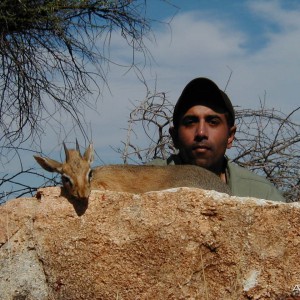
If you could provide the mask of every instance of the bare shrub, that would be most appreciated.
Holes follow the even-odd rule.
[[[278,189],[282,191],[287,201],[295,201],[300,200],[300,167],[299,163],[300,159],[300,125],[292,120],[293,116],[300,110],[300,106],[287,115],[277,110],[266,108],[265,101],[261,101],[259,109],[243,109],[236,107],[236,123],[238,128],[235,141],[233,147],[230,151],[230,160],[259,174],[268,178]],[[147,89],[147,95],[143,101],[135,103],[129,118],[126,139],[122,142],[123,146],[117,150],[122,156],[124,163],[132,162],[143,164],[157,158],[165,159],[170,155],[176,152],[168,132],[169,128],[172,124],[172,119],[173,105],[167,98],[165,93],[155,91],[153,94]]]

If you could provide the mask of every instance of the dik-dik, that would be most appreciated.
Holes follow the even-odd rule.
[[[50,172],[56,172],[62,174],[62,183],[65,190],[69,195],[78,199],[85,200],[90,196],[91,189],[102,190],[109,190],[123,192],[138,193],[142,193],[150,191],[155,191],[178,187],[194,187],[209,190],[213,190],[224,193],[231,194],[230,189],[217,175],[203,168],[197,166],[187,165],[152,166],[148,165],[115,165],[99,166],[91,169],[91,164],[93,160],[93,146],[89,145],[82,157],[77,143],[75,149],[67,149],[64,143],[64,147],[66,159],[64,163],[61,163],[52,159],[38,156],[34,156],[37,162],[46,170]]]

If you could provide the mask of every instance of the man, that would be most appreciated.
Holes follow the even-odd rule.
[[[173,140],[175,146],[179,151],[177,155],[172,155],[167,161],[156,159],[151,164],[189,164],[201,166],[215,173],[226,183],[230,186],[233,195],[240,196],[261,198],[276,201],[286,202],[277,189],[266,179],[228,161],[225,155],[226,150],[231,148],[234,138],[236,130],[235,121],[235,113],[231,102],[226,94],[218,88],[214,82],[206,78],[196,78],[189,83],[184,89],[175,106],[173,114],[173,121],[174,127],[170,127],[170,134]]]

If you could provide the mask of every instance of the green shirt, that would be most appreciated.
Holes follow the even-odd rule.
[[[265,178],[254,173],[231,162],[227,162],[226,173],[227,183],[231,189],[233,196],[246,197],[255,197],[255,198],[286,202],[286,201],[277,189]],[[160,159],[156,159],[148,163],[150,164],[155,165],[181,164],[180,158],[176,155],[172,155],[166,160]]]

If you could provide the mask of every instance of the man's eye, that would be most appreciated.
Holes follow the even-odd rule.
[[[197,120],[194,118],[189,118],[191,117],[187,118],[184,118],[181,123],[183,124],[181,125],[187,126],[192,124],[196,122]]]
[[[209,123],[213,125],[216,125],[220,124],[220,119],[218,118],[213,118],[209,120]]]

